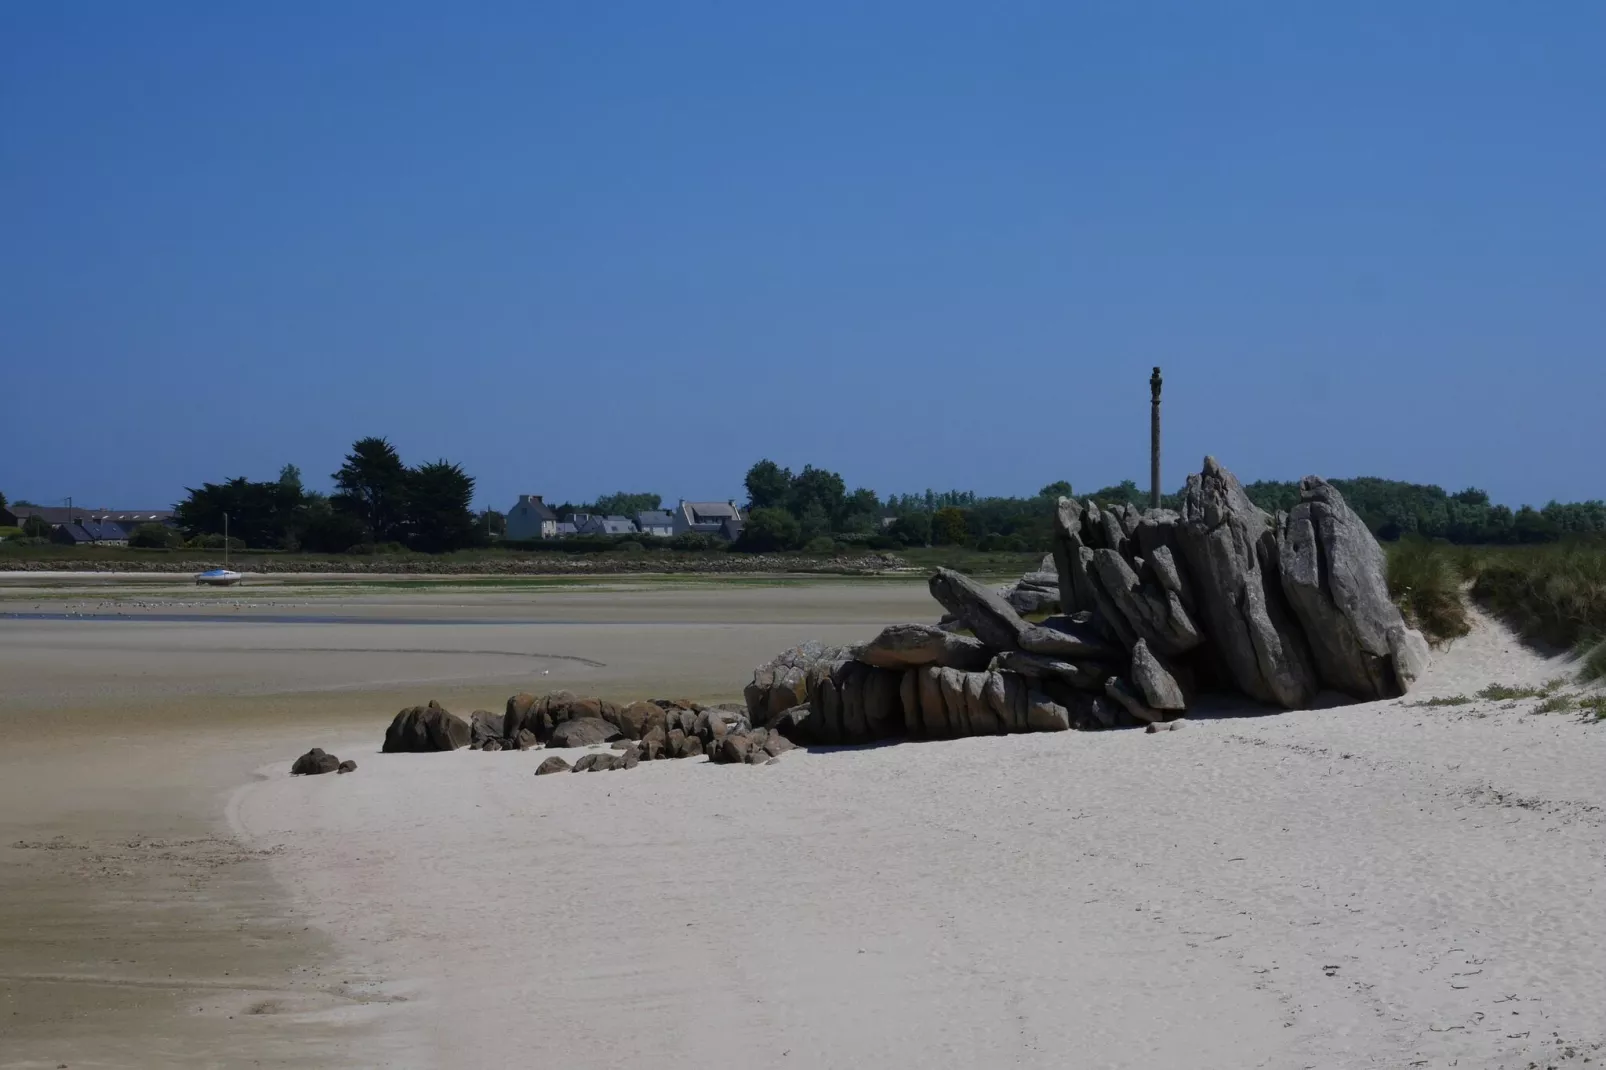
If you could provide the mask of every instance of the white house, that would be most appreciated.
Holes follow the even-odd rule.
[[[672,514],[674,536],[689,533],[711,534],[727,540],[733,540],[739,536],[743,521],[740,509],[735,501],[715,502],[690,502],[681,499]]]
[[[507,539],[520,540],[558,537],[558,519],[556,513],[543,502],[542,496],[523,494],[508,512],[506,518],[505,535]]]
[[[635,520],[638,529],[643,534],[661,538],[668,538],[674,535],[674,521],[673,516],[669,511],[661,510],[650,510],[638,513]]]

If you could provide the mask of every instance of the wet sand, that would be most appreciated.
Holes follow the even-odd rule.
[[[498,709],[515,690],[567,687],[622,698],[675,695],[704,699],[737,698],[754,664],[802,638],[858,639],[895,620],[930,616],[929,600],[920,584],[831,582],[776,585],[625,585],[504,590],[239,589],[202,593],[176,585],[99,583],[91,590],[0,587],[0,930],[0,1067],[409,1066],[428,1062],[409,1013],[417,986],[358,945],[335,940],[312,923],[315,904],[293,902],[269,866],[284,845],[243,845],[228,825],[227,801],[260,770],[280,771],[300,751],[334,738],[361,741],[359,776],[369,775],[384,726],[396,709],[434,697],[456,710]]]

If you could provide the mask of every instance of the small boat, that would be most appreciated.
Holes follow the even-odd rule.
[[[238,582],[244,578],[240,573],[224,568],[216,568],[198,573],[195,578],[196,585],[228,586]]]
[[[227,567],[228,563],[229,544],[228,533],[228,515],[224,513],[224,567],[211,569],[198,573],[195,577],[196,585],[227,586],[240,582],[243,578],[242,574],[231,570]]]

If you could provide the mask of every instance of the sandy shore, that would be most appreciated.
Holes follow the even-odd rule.
[[[928,598],[917,583],[824,584],[706,587],[603,585],[581,589],[500,591],[154,591],[113,586],[88,592],[0,592],[0,914],[0,1067],[407,1066],[422,1059],[407,1009],[413,981],[316,927],[267,866],[277,848],[243,844],[228,825],[227,801],[265,763],[275,776],[305,747],[343,733],[376,740],[396,708],[434,696],[456,709],[497,708],[516,689],[568,686],[625,697],[669,693],[708,699],[736,697],[754,662],[814,634],[854,639],[884,623],[927,612]]]
[[[570,1066],[1519,1067],[1600,1063],[1605,1003],[1606,733],[1565,714],[1532,714],[1533,700],[1426,709],[1396,702],[1275,716],[1199,720],[1174,733],[1073,733],[793,753],[768,768],[653,762],[626,773],[533,778],[541,753],[377,755],[384,725],[395,706],[431,695],[465,711],[530,686],[713,698],[734,696],[755,661],[802,637],[853,640],[887,621],[933,615],[920,586],[828,585],[719,591],[567,592],[532,609],[502,596],[376,596],[316,607],[339,623],[309,623],[305,606],[246,607],[242,621],[185,620],[179,607],[138,609],[163,620],[0,620],[6,730],[19,735],[0,760],[0,813],[9,850],[0,878],[4,931],[34,934],[0,948],[0,1065],[193,1065]],[[1487,624],[1441,657],[1416,698],[1546,680],[1560,671]],[[313,742],[360,763],[356,776],[288,779],[287,761]],[[163,835],[196,843],[139,849]]]

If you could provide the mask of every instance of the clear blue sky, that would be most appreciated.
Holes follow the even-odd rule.
[[[1213,452],[1245,479],[1371,474],[1485,489],[1505,503],[1606,497],[1606,3],[1242,3],[163,3],[0,4],[0,491],[126,508],[168,504],[205,479],[270,478],[288,461],[322,486],[354,437],[386,434],[410,462],[447,456],[478,477],[481,503],[505,507],[519,491],[579,500],[620,488],[692,498],[736,496],[753,460],[822,464],[882,493],[936,487],[1018,494],[1063,477],[1085,490],[1127,477],[1146,482],[1148,367],[1166,367],[1168,488]]]

